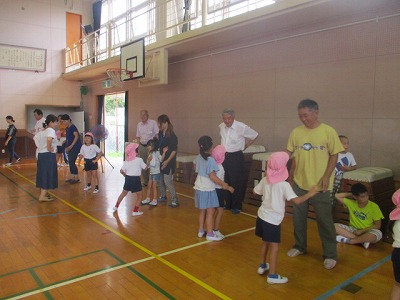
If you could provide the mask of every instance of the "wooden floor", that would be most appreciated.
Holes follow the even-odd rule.
[[[32,160],[23,160],[18,164],[0,169],[0,299],[7,299],[232,299],[387,299],[393,282],[392,268],[390,260],[391,245],[383,242],[365,249],[360,246],[338,244],[339,263],[333,270],[325,270],[322,263],[321,248],[314,220],[309,221],[308,254],[289,259],[286,254],[293,244],[292,216],[286,216],[282,228],[282,243],[280,248],[278,272],[289,278],[289,283],[281,285],[268,285],[265,277],[257,274],[261,241],[254,234],[256,207],[244,204],[243,213],[236,215],[226,212],[223,218],[221,230],[227,237],[221,242],[209,242],[197,237],[197,227],[198,211],[194,208],[192,187],[184,184],[176,184],[180,202],[180,208],[170,208],[163,203],[155,207],[143,206],[144,215],[132,218],[132,194],[128,195],[117,212],[113,214],[112,209],[125,181],[119,171],[120,163],[111,161],[114,169],[104,160],[104,173],[100,173],[100,194],[83,191],[83,183],[72,185],[63,182],[69,174],[66,167],[59,169],[59,188],[52,193],[56,198],[54,202],[42,203],[37,201],[38,191],[35,187],[36,162]]]

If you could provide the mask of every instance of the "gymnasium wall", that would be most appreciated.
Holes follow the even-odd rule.
[[[80,0],[71,1],[51,0],[32,0],[26,1],[2,0],[0,12],[0,43],[4,44],[47,49],[46,72],[40,72],[0,69],[0,129],[4,129],[8,126],[4,118],[8,115],[12,115],[16,121],[16,125],[19,129],[28,128],[27,119],[27,105],[50,106],[80,106],[80,82],[64,81],[60,76],[64,70],[64,49],[66,45],[66,11],[84,15],[83,24],[91,23],[91,2]],[[45,115],[49,112],[44,111]]]
[[[347,135],[350,140],[350,151],[354,154],[359,166],[378,166],[392,168],[400,178],[400,98],[400,16],[395,16],[384,19],[328,28],[311,23],[308,33],[299,35],[294,31],[285,32],[287,37],[274,41],[272,36],[260,37],[249,41],[234,41],[223,48],[214,47],[212,51],[196,56],[187,55],[184,59],[169,64],[169,85],[139,88],[135,82],[126,83],[125,87],[129,92],[129,138],[134,139],[140,110],[149,109],[151,119],[165,113],[169,115],[179,139],[179,151],[198,153],[197,138],[205,134],[212,136],[217,145],[219,141],[218,125],[221,121],[221,111],[225,108],[236,109],[236,119],[246,123],[259,132],[258,144],[264,145],[268,151],[285,149],[290,131],[299,124],[296,106],[302,98],[314,98],[320,105],[320,120],[333,126],[339,134]],[[86,97],[85,108],[95,111],[95,95],[105,93],[98,83],[89,84],[90,94]]]

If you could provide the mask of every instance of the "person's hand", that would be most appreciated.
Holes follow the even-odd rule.
[[[163,161],[161,164],[161,168],[162,170],[166,168],[168,164],[168,162],[167,161]]]
[[[65,152],[67,152],[68,153],[71,149],[71,147],[69,146],[65,148]]]
[[[328,190],[329,184],[329,177],[322,177],[319,183],[319,185],[321,189],[321,191],[326,192]]]
[[[228,185],[227,189],[229,192],[233,194],[235,190],[233,187],[229,186]]]
[[[168,146],[167,146],[163,148],[163,153],[166,153],[168,150]]]
[[[5,143],[5,146],[9,145],[8,144],[7,140]]]
[[[321,191],[321,187],[317,185],[313,185],[315,186],[312,186],[308,192],[309,192],[311,197],[312,197],[317,194],[317,193]]]

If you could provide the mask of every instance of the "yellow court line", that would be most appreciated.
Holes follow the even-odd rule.
[[[127,237],[104,223],[93,217],[67,201],[59,197],[52,193],[49,193],[53,196],[58,199],[71,208],[94,222],[110,231],[129,243],[161,262],[185,277],[222,299],[232,299],[199,279],[192,275],[175,265],[153,252],[136,242]],[[23,175],[19,173],[8,167],[7,168],[11,171],[25,180],[35,185],[35,183]]]

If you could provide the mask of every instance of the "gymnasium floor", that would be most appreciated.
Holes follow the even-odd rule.
[[[209,242],[197,237],[198,211],[194,208],[192,187],[185,184],[176,184],[180,202],[180,208],[171,208],[162,203],[155,207],[143,206],[144,215],[137,217],[131,217],[133,203],[131,193],[127,196],[116,214],[111,211],[125,181],[118,171],[122,163],[111,161],[114,169],[104,160],[104,173],[99,172],[100,182],[100,193],[83,192],[84,182],[73,185],[63,182],[68,176],[68,167],[59,168],[59,188],[51,193],[57,199],[52,202],[37,202],[39,192],[35,187],[36,162],[32,160],[23,160],[18,164],[0,169],[0,299],[7,299],[233,299],[388,299],[393,281],[392,269],[390,259],[391,245],[383,242],[373,245],[367,250],[359,246],[338,244],[339,263],[332,271],[324,269],[315,221],[309,220],[308,254],[293,258],[286,257],[286,252],[291,248],[293,241],[292,217],[287,214],[282,226],[282,240],[278,263],[279,274],[289,277],[289,283],[281,285],[270,285],[266,283],[266,278],[257,274],[261,242],[254,234],[256,207],[245,204],[241,214],[235,216],[226,211],[222,221],[221,232],[227,236],[222,242]],[[79,176],[83,180],[82,169]]]

